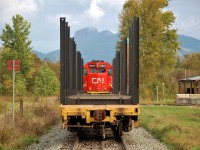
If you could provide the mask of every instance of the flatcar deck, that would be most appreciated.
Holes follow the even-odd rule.
[[[85,105],[91,104],[96,105],[107,105],[112,104],[110,105],[117,104],[132,104],[132,100],[133,101],[131,96],[127,95],[111,94],[80,94],[76,95],[73,95],[65,97],[67,98],[67,103],[65,104],[74,105],[78,104]]]
[[[98,99],[105,100],[114,100],[118,99],[118,100],[122,99],[126,100],[124,99],[129,99],[132,97],[127,95],[112,94],[80,94],[78,95],[72,95],[67,97],[70,99],[81,99],[79,100],[84,99],[93,99],[100,100]]]

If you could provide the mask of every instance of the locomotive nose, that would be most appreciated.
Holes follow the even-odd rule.
[[[95,110],[93,114],[94,119],[100,122],[106,118],[106,111],[104,110]]]

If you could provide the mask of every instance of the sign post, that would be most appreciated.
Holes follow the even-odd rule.
[[[163,95],[164,105],[165,103],[165,99],[164,95],[165,91],[164,89],[165,83],[162,83],[163,87]]]
[[[12,108],[12,128],[14,128],[14,108],[15,94],[15,71],[20,71],[20,67],[21,61],[19,60],[8,60],[7,63],[7,70],[12,71],[13,75],[13,82],[12,80],[13,84],[12,82],[13,86],[12,84],[13,88],[13,93]]]
[[[14,68],[15,64],[15,60],[13,60],[13,64],[12,68],[13,72],[13,95],[12,108],[12,117],[13,115],[12,120],[12,128],[14,128],[14,105],[15,91],[15,69]]]
[[[156,86],[157,99],[157,104],[158,102],[158,86]]]

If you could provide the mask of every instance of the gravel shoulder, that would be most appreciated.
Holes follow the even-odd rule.
[[[129,150],[148,150],[168,150],[168,149],[164,144],[160,142],[152,136],[150,132],[149,132],[145,129],[141,127],[137,128],[132,128],[134,129],[130,132],[123,132],[123,134],[122,138],[126,144]]]
[[[52,129],[48,131],[48,133],[44,135],[39,139],[39,143],[35,143],[31,145],[28,148],[27,146],[27,150],[56,150],[60,149],[60,148],[65,141],[67,137],[68,139],[69,137],[69,132],[67,130],[63,130],[61,127],[61,125],[57,125],[52,128]]]
[[[123,132],[123,134],[122,139],[127,146],[128,149],[130,150],[134,149],[135,150],[142,150],[146,149],[151,150],[168,150],[168,149],[165,145],[161,143],[156,139],[147,131],[144,128],[140,127],[138,128],[132,128],[134,129],[130,132]],[[61,127],[60,125],[56,125],[46,134],[42,136],[39,140],[39,143],[35,143],[26,148],[28,149],[26,150],[36,150],[34,149],[41,150],[59,150],[62,146],[65,141],[71,137],[73,137],[75,133],[71,133],[66,130],[61,129]],[[94,145],[93,149],[95,147]]]

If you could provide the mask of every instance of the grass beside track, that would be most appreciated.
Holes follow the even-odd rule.
[[[142,106],[141,109],[140,122],[140,126],[142,126],[152,133],[152,134],[169,147],[169,149],[191,149],[195,150],[200,149],[200,107],[196,106]]]
[[[30,97],[28,98],[24,98],[23,105],[23,116],[20,111],[19,104],[19,98],[16,98],[15,105],[15,126],[13,130],[12,127],[12,98],[10,97],[0,97],[0,150],[3,150],[24,149],[29,145],[35,142],[39,142],[39,138],[37,138],[49,130],[53,125],[57,124],[60,117],[59,103],[56,97],[43,98],[42,100],[34,100],[36,99]],[[7,107],[7,115],[5,115],[6,109]]]

